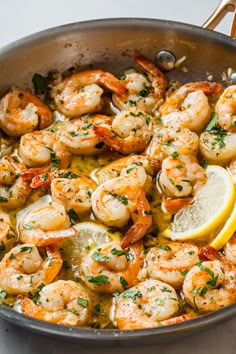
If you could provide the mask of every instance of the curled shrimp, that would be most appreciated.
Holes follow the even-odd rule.
[[[24,90],[14,88],[1,99],[0,104],[0,127],[7,135],[15,137],[31,132],[37,128],[39,129],[43,129],[47,127],[51,124],[51,114],[50,110],[39,98],[28,92]]]
[[[208,122],[211,116],[211,109],[206,95],[216,95],[220,93],[222,89],[221,85],[217,83],[201,82],[196,82],[194,83],[189,83],[182,86],[169,96],[166,101],[161,107],[159,111],[160,116],[163,123],[166,127],[184,128],[188,128],[193,131],[197,132],[201,131]]]
[[[161,128],[156,130],[150,143],[145,151],[145,155],[149,156],[155,159],[160,162],[164,160],[167,157],[171,155],[176,152],[180,155],[197,155],[199,143],[199,139],[197,134],[191,131],[187,128],[180,129],[170,128]]]
[[[58,134],[61,140],[65,145],[71,153],[75,154],[84,155],[89,155],[100,154],[103,149],[104,144],[100,138],[96,135],[93,129],[94,125],[106,124],[111,125],[112,120],[111,117],[99,114],[95,114],[91,116],[85,116],[65,122],[61,126],[57,134]]]
[[[64,206],[54,202],[47,204],[40,207],[33,209],[27,213],[21,222],[19,226],[19,232],[20,240],[24,243],[31,243],[37,246],[46,246],[62,240],[66,238],[71,237],[76,235],[76,230],[73,228],[69,228],[70,223],[68,215],[66,214]]]
[[[136,242],[144,236],[152,222],[152,218],[150,210],[150,206],[145,196],[145,193],[141,187],[143,178],[143,169],[136,169],[136,175],[129,174],[124,176],[115,178],[104,183],[97,188],[92,195],[92,208],[96,218],[106,225],[111,226],[121,227],[127,224],[130,218],[132,218],[133,224],[125,234],[121,242],[121,246],[123,249]]]
[[[117,291],[122,292],[127,288],[129,288],[137,283],[137,277],[143,262],[143,246],[141,241],[136,243],[128,248],[126,252],[122,251],[119,241],[111,241],[113,242],[106,243],[92,250],[83,260],[80,266],[80,271],[82,279],[88,287],[97,292],[112,293]]]
[[[23,314],[41,320],[58,324],[74,326],[83,326],[88,322],[91,310],[91,301],[88,293],[81,285],[70,280],[59,280],[46,286],[45,285],[39,293],[39,299],[36,304],[34,301],[23,295],[18,296],[20,303],[20,308]]]
[[[111,179],[128,174],[136,169],[141,166],[144,168],[147,174],[147,181],[144,180],[144,186],[149,184],[150,179],[151,181],[151,176],[154,176],[156,172],[160,167],[160,165],[155,163],[152,159],[147,156],[139,155],[133,155],[124,157],[114,161],[104,167],[100,168],[95,174],[95,176],[100,184],[101,184]]]
[[[199,164],[197,160],[194,156],[188,155],[177,155],[177,157],[168,157],[163,161],[161,173],[160,172],[158,183],[162,190],[164,194],[170,197],[186,197],[191,195],[195,195],[198,190],[205,184],[207,180],[207,176],[205,170]]]
[[[131,329],[154,328],[162,325],[162,320],[164,325],[166,320],[171,320],[171,317],[176,315],[179,310],[179,300],[175,290],[172,286],[157,280],[152,279],[148,279],[127,290],[114,299],[111,313],[114,324],[120,329]],[[172,323],[166,323],[167,325]]]
[[[236,269],[232,263],[227,260],[224,256],[219,253],[213,248],[209,246],[205,246],[200,250],[199,255],[200,259],[206,260],[194,266],[186,275],[183,286],[183,293],[186,301],[198,311],[202,313],[207,312],[214,311],[234,303],[236,298]]]
[[[213,130],[209,132],[205,131],[200,136],[200,141],[199,148],[201,156],[205,159],[212,164],[225,165],[234,158],[236,157],[236,134],[228,132],[221,130]]]
[[[44,173],[40,175],[35,176],[32,180],[31,185],[32,188],[37,188],[43,186],[51,185],[51,192],[52,200],[64,206],[67,213],[71,208],[79,215],[91,211],[91,196],[97,186],[95,182],[81,173],[75,173],[69,170],[58,170]]]
[[[23,179],[21,173],[26,170],[26,167],[19,161],[18,157],[13,155],[3,157],[0,161],[0,206],[7,208],[16,208],[24,205],[27,199],[31,192],[31,188],[28,182]]]
[[[101,109],[102,105],[101,97],[103,93],[103,89],[99,86],[102,86],[111,91],[121,95],[126,92],[126,87],[116,78],[111,73],[93,69],[95,70],[87,70],[72,75],[66,78],[59,84],[53,87],[52,92],[52,96],[54,99],[57,107],[60,112],[67,116],[72,117],[80,116],[87,113],[98,111]]]
[[[19,148],[19,153],[22,160],[27,166],[32,167],[36,167],[40,166],[47,165],[51,162],[55,167],[60,168],[67,168],[71,161],[71,154],[63,143],[61,142],[59,137],[55,134],[49,131],[37,131],[30,133],[26,134],[21,137]]]
[[[215,109],[215,110],[217,114],[217,121],[221,128],[227,131],[229,131],[233,133],[236,133],[236,85],[232,85],[232,86],[227,87],[222,94],[217,102]]]
[[[116,151],[122,154],[126,155],[137,152],[142,152],[146,147],[151,138],[152,134],[152,130],[153,126],[152,117],[148,116],[146,113],[135,108],[131,108],[130,110],[121,111],[121,112],[117,114],[112,123],[111,127],[103,125],[95,126],[94,127],[95,134],[107,145],[114,149]]]
[[[175,288],[180,288],[184,281],[185,276],[190,269],[199,261],[198,252],[198,247],[191,243],[187,243],[173,242],[168,244],[156,246],[151,248],[147,254],[145,260],[145,265],[144,272],[147,273],[150,278],[159,280],[169,284]]]
[[[154,110],[157,103],[165,96],[165,92],[168,86],[168,80],[164,74],[150,61],[140,53],[136,52],[134,55],[134,59],[138,66],[143,70],[145,74],[140,73],[135,71],[129,71],[125,72],[120,81],[126,86],[127,90],[128,91],[120,95],[116,93],[112,94],[112,99],[115,106],[122,110],[128,109],[133,106],[136,106],[136,108],[148,113],[148,114],[152,114]]]
[[[12,247],[16,239],[15,231],[13,229],[11,221],[9,215],[5,213],[2,211],[0,211],[0,255],[2,255]]]
[[[224,248],[224,252],[225,256],[232,264],[236,265],[236,233],[234,233],[234,234],[230,239],[225,245]]]
[[[43,258],[34,244],[22,244],[14,247],[5,255],[0,263],[0,287],[9,294],[13,295],[34,293],[38,291],[42,285],[51,283],[60,271],[62,264],[62,260],[58,248],[55,244],[46,247],[46,257]]]

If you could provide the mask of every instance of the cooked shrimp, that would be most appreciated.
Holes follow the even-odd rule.
[[[216,105],[215,110],[217,114],[217,121],[221,128],[227,131],[229,131],[233,133],[236,133],[236,85],[233,85],[226,88],[223,93],[218,100]]]
[[[95,189],[96,189],[97,185],[92,179],[86,176],[79,172],[75,173],[69,169],[67,170],[59,170],[46,172],[42,174],[35,175],[33,170],[31,176],[34,176],[32,179],[31,184],[30,184],[32,188],[37,188],[43,186],[47,186],[51,185],[51,195],[53,200],[58,203],[64,206],[66,211],[72,209],[78,214],[92,211],[91,210],[91,196]],[[30,173],[26,174],[26,178],[30,178]],[[38,167],[37,172],[40,173],[40,169]],[[44,167],[41,169],[44,170]]]
[[[213,130],[210,132],[206,132],[208,131],[203,132],[200,136],[200,140],[199,149],[202,156],[204,158],[210,163],[212,164],[225,165],[234,158],[236,157],[236,134],[232,134],[232,133],[221,130]]]
[[[114,301],[111,315],[113,323],[120,329],[130,329],[153,328],[162,325],[160,321],[167,320],[178,313],[179,309],[179,300],[175,290],[172,286],[157,280],[149,279],[142,282],[119,295]]]
[[[51,123],[51,114],[50,110],[39,98],[28,92],[24,90],[18,89],[13,89],[1,99],[0,104],[0,126],[3,131],[10,136],[16,137],[31,132],[36,128],[41,129],[48,127]]]
[[[159,111],[161,119],[163,123],[166,127],[183,128],[188,128],[193,131],[197,132],[201,131],[208,122],[211,116],[211,109],[206,95],[210,95],[212,94],[216,95],[220,93],[222,89],[221,85],[217,83],[201,82],[197,82],[193,83],[189,83],[182,86],[178,89],[172,94],[170,96],[162,106]]]
[[[7,251],[12,247],[16,239],[15,231],[13,229],[11,221],[9,215],[5,213],[2,211],[0,211],[0,255],[4,254]]]
[[[150,278],[155,279],[162,281],[171,285],[175,288],[180,288],[184,281],[185,276],[191,267],[192,268],[199,261],[198,252],[198,247],[193,244],[189,243],[172,242],[168,244],[156,246],[151,248],[147,254],[145,260],[145,266],[143,272],[147,274]]]
[[[46,258],[41,256],[37,248],[34,244],[25,244],[23,245],[19,245],[11,249],[4,257],[0,263],[0,287],[9,294],[17,295],[18,294],[32,294],[38,291],[42,285],[51,283],[60,271],[62,264],[62,260],[58,248],[55,244],[46,247]]]
[[[236,232],[225,245],[224,248],[224,253],[226,257],[232,264],[236,265]]]
[[[111,125],[112,120],[111,117],[99,114],[96,114],[92,116],[84,116],[80,118],[65,122],[61,126],[58,132],[59,136],[61,140],[65,145],[71,153],[75,154],[84,155],[92,155],[101,153],[104,144],[100,138],[96,135],[93,129],[94,125],[106,124]]]
[[[143,183],[143,169],[140,168],[135,171],[135,177],[131,173],[127,175],[115,178],[104,183],[97,188],[92,195],[92,208],[96,218],[106,225],[111,226],[121,227],[127,224],[131,217],[134,224],[129,228],[121,242],[121,247],[125,248],[136,242],[144,236],[152,222],[152,218],[149,204],[145,196],[145,193],[141,187]]]
[[[55,134],[49,131],[34,131],[36,132],[26,134],[22,136],[20,141],[19,152],[20,156],[25,164],[30,167],[35,167],[45,165],[47,165],[51,162],[55,167],[60,168],[67,168],[71,161],[71,154],[63,143],[61,142],[59,137]]]
[[[232,263],[210,246],[204,246],[199,254],[201,259],[209,259],[194,266],[186,275],[183,286],[183,292],[186,301],[198,311],[202,313],[207,312],[214,311],[234,303],[236,299],[236,269]]]
[[[197,160],[194,156],[188,155],[184,155],[178,156],[178,154],[174,157],[168,157],[163,161],[161,173],[160,172],[158,183],[162,190],[165,195],[172,197],[184,197],[188,196],[193,195],[205,184],[207,180],[207,176],[205,171],[199,164]]]
[[[165,92],[168,86],[168,80],[164,74],[150,61],[145,57],[139,53],[136,52],[134,55],[134,59],[138,65],[144,72],[145,74],[140,73],[135,71],[129,71],[125,72],[120,81],[127,87],[127,92],[121,95],[114,93],[112,97],[113,102],[120,110],[124,110],[128,109],[132,106],[136,106],[136,108],[141,110],[149,114],[152,114],[158,102],[165,96]]]
[[[91,202],[91,197],[97,186],[95,182],[89,178],[79,173],[76,178],[70,179],[66,178],[56,178],[52,180],[51,187],[52,199],[58,203],[64,205],[66,211],[73,209],[78,215],[82,214],[86,212],[90,212],[92,207]]]
[[[161,207],[163,212],[167,212],[173,214],[175,214],[183,208],[189,206],[194,202],[194,198],[193,197],[175,198],[173,199],[163,195]]]
[[[143,262],[143,246],[141,241],[134,244],[125,252],[121,248],[119,241],[111,241],[113,242],[106,243],[92,250],[83,260],[80,267],[81,277],[82,279],[88,287],[97,292],[112,293],[117,291],[122,292],[127,288],[129,288],[138,282],[137,277]]]
[[[23,179],[20,174],[27,169],[21,162],[20,164],[18,157],[13,155],[3,157],[0,161],[0,206],[7,208],[16,208],[25,204],[26,201],[31,192],[31,188],[28,182]]]
[[[70,223],[68,215],[66,213],[64,206],[54,202],[47,204],[40,207],[33,209],[27,213],[21,222],[19,226],[19,232],[20,240],[24,243],[31,243],[37,246],[46,246],[62,240],[66,238],[71,237],[76,235],[76,230],[73,228],[69,228]]]
[[[95,176],[98,180],[99,184],[101,184],[113,178],[121,176],[128,174],[136,169],[141,166],[144,168],[148,176],[154,176],[156,172],[160,167],[160,165],[155,163],[152,159],[147,156],[139,155],[132,155],[130,156],[124,157],[114,161],[104,167],[100,168],[95,174]]]
[[[155,131],[153,138],[145,151],[145,155],[149,156],[155,159],[160,162],[164,160],[167,157],[171,155],[176,152],[180,155],[197,155],[199,143],[199,139],[197,134],[193,132],[186,128],[176,130],[175,128],[160,128]]]
[[[142,152],[146,147],[151,138],[152,134],[153,124],[153,119],[144,112],[136,109],[137,108],[132,108],[132,109],[120,112],[116,116],[112,122],[112,127],[102,125],[94,126],[94,130],[97,136],[101,138],[104,143],[112,148],[116,151],[122,154],[126,155],[137,152]]]
[[[102,101],[101,97],[103,93],[103,90],[100,85],[111,91],[121,95],[126,92],[126,87],[116,78],[111,73],[100,70],[87,70],[72,75],[66,78],[59,84],[53,87],[52,92],[52,96],[54,99],[57,107],[60,112],[67,116],[72,117],[80,116],[87,113],[100,111],[102,105]]]
[[[40,320],[58,324],[74,326],[82,326],[87,323],[91,312],[91,301],[89,295],[85,289],[79,284],[69,280],[59,280],[51,284],[44,286],[39,293],[39,299],[37,304],[32,300],[24,296],[19,296],[20,304],[21,302],[20,308],[23,314],[27,315]]]

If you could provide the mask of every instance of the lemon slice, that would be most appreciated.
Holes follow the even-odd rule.
[[[72,226],[77,230],[77,234],[73,237],[65,240],[60,243],[60,249],[62,254],[63,260],[65,260],[71,265],[72,271],[75,277],[79,277],[79,266],[83,258],[88,254],[90,250],[103,244],[108,242],[121,240],[121,233],[115,230],[114,228],[92,222],[82,222]]]
[[[202,237],[207,238],[209,234],[228,218],[233,208],[235,201],[235,190],[232,178],[226,169],[219,166],[211,165],[208,166],[206,171],[208,179],[205,185],[195,194],[194,202],[191,206],[181,209],[175,216],[171,225],[173,229],[167,229],[163,231],[162,235],[173,240],[178,240],[182,241],[186,240],[190,240]]]
[[[220,250],[228,241],[232,236],[234,233],[236,229],[236,203],[231,214],[221,230],[213,240],[211,241],[210,246],[214,247],[215,249]]]

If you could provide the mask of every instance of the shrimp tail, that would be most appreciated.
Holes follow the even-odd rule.
[[[125,147],[124,142],[121,138],[114,133],[108,128],[104,126],[94,126],[93,129],[96,135],[101,138],[104,143],[115,150],[115,151],[119,152],[123,154],[129,154],[129,147]]]
[[[182,90],[187,94],[194,91],[199,90],[203,91],[205,95],[217,95],[221,93],[223,88],[221,87],[223,86],[218,83],[214,82],[210,82],[204,81],[206,82],[195,82],[186,84],[179,89],[179,92],[183,91]]]
[[[47,284],[51,283],[56,277],[57,275],[60,271],[63,263],[59,250],[58,245],[55,243],[48,246],[46,246],[46,251],[47,257],[45,261],[44,260],[44,265],[42,273],[42,283]]]
[[[22,177],[24,181],[32,181],[33,178],[38,175],[44,174],[50,171],[51,170],[51,166],[45,166],[41,167],[31,168],[21,173],[21,177]],[[33,188],[35,188],[34,186]]]
[[[37,237],[37,233],[34,233],[34,231],[26,236],[22,237],[21,238],[22,242],[27,243],[32,243],[38,247],[47,246],[52,244],[74,236],[76,235],[77,231],[75,228],[69,228],[69,229],[50,231],[49,231],[42,235],[38,236]]]
[[[121,96],[122,95],[125,93],[126,93],[127,89],[125,85],[122,83],[116,78],[111,74],[107,72],[101,72],[101,74],[99,76],[99,80],[100,84],[108,89],[113,92]]]
[[[126,233],[124,237],[121,241],[121,246],[122,250],[127,248],[141,239],[145,236],[147,229],[151,226],[152,222],[152,217],[150,214],[150,206],[146,198],[145,199],[145,194],[143,190],[140,190],[137,197],[137,207],[136,211],[131,214],[132,219],[134,223],[129,229]]]
[[[38,307],[34,301],[23,295],[19,295],[17,298],[17,299],[20,303],[21,309],[23,313],[27,313],[27,315],[37,319],[44,319],[42,318],[44,317],[40,316],[40,312]]]
[[[163,97],[168,86],[169,82],[167,78],[162,71],[158,69],[156,65],[155,65],[147,59],[147,58],[137,51],[134,54],[134,59],[135,61],[139,66],[142,69],[153,77],[157,78],[158,83],[158,87],[154,87],[154,88],[159,90],[160,92],[160,97]],[[155,82],[153,82],[152,85],[154,84],[155,86]]]
[[[207,245],[209,246],[206,246],[200,247],[199,252],[199,258],[203,261],[209,261],[218,260],[223,261],[223,257],[216,249],[211,246]]]
[[[193,202],[193,197],[179,198],[172,199],[165,196],[163,196],[162,202],[162,206],[164,210],[172,214],[176,214],[177,212],[183,208],[192,204]]]
[[[173,325],[178,323],[185,322],[185,321],[193,319],[194,317],[189,314],[183,314],[183,315],[168,319],[169,320],[164,320],[159,322],[160,326]]]
[[[156,157],[151,157],[150,160],[150,164],[156,172],[160,170],[161,168],[162,162],[155,158]]]

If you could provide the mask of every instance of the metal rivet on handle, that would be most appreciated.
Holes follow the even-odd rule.
[[[170,71],[174,69],[176,61],[176,57],[175,56],[171,51],[163,50],[157,53],[155,61],[156,61],[156,65],[163,71]]]
[[[233,72],[229,77],[229,79],[230,83],[235,84],[236,84],[236,72]]]

